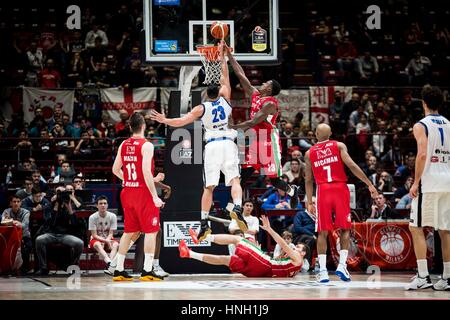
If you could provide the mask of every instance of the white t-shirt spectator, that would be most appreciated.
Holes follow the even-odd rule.
[[[105,238],[107,238],[109,234],[110,230],[117,230],[117,217],[114,213],[107,211],[105,217],[100,216],[99,212],[98,211],[94,213],[89,217],[89,231],[97,230],[96,231],[98,236]]]
[[[278,244],[277,244],[274,249],[273,255],[274,259],[278,258],[282,253],[282,249],[280,245]],[[296,247],[295,244],[291,243],[288,245],[293,249],[297,248]]]
[[[247,222],[248,228],[250,230],[254,231],[259,232],[259,222],[257,217],[253,216],[249,215],[251,216],[244,216],[245,221]],[[233,219],[228,227],[230,232],[232,232],[236,230],[239,230],[239,227],[235,220]],[[247,238],[251,238],[256,241],[255,236],[255,235],[244,233],[244,237]]]

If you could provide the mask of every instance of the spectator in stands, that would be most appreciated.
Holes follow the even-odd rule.
[[[365,112],[369,113],[373,112],[373,108],[372,103],[369,98],[369,94],[367,92],[363,94],[361,98],[361,104],[363,107]]]
[[[38,48],[37,41],[32,41],[29,48],[26,53],[28,60],[28,72],[26,76],[26,86],[37,87],[38,85],[38,76],[39,72],[43,70],[43,61],[44,57],[43,53],[42,48]]]
[[[102,62],[99,69],[94,72],[92,76],[92,81],[96,86],[98,88],[107,88],[111,87],[111,83],[112,83],[110,76],[110,74],[108,69],[108,65],[106,62]]]
[[[62,118],[62,122],[64,130],[69,137],[74,137],[75,128],[74,127],[70,120],[70,116],[67,114],[63,113]]]
[[[358,107],[361,103],[360,102],[360,97],[358,93],[353,93],[352,96],[351,100],[345,103],[344,103],[341,115],[340,116],[340,121],[344,128],[347,128],[347,122],[352,112],[358,109]],[[346,133],[347,131],[345,130],[341,130]]]
[[[387,171],[382,171],[380,177],[375,185],[376,185],[377,190],[382,193],[387,192],[391,192],[395,191],[393,178],[392,177]]]
[[[286,230],[282,232],[282,237],[290,247],[294,249],[296,244],[292,243],[293,239],[293,236],[291,232]],[[282,249],[280,245],[278,244],[277,244],[274,249],[273,256],[274,259],[280,259],[285,258],[286,254]]]
[[[127,88],[137,88],[141,87],[146,86],[145,80],[145,72],[141,67],[141,62],[137,60],[133,60],[131,63],[130,69],[125,69],[123,73],[122,74],[121,81],[122,79],[122,85]]]
[[[369,146],[370,142],[370,139],[369,134],[371,129],[369,124],[368,123],[368,117],[364,113],[360,116],[359,121],[356,126],[356,131],[358,144],[361,149],[363,150],[367,150]]]
[[[315,46],[317,47],[319,55],[323,52],[328,50],[330,45],[329,37],[330,31],[330,27],[326,24],[325,20],[321,20],[318,25],[316,25],[312,33],[311,34],[314,40]]]
[[[405,69],[406,72],[409,76],[409,84],[416,85],[422,85],[426,83],[430,79],[431,73],[431,66],[432,64],[429,58],[421,55],[421,54],[418,50],[414,55],[414,56],[409,62]]]
[[[346,38],[348,38],[350,35],[349,30],[346,28],[345,23],[346,22],[341,22],[335,32],[334,36],[336,40],[335,43],[335,45],[337,45]]]
[[[83,190],[85,186],[85,182],[82,177],[78,176],[74,176],[73,181],[72,179],[72,184],[75,190]]]
[[[22,200],[30,196],[31,196],[33,187],[33,181],[31,177],[30,175],[30,177],[26,177],[24,181],[24,188],[17,191],[15,195],[21,199]]]
[[[276,189],[276,192],[272,193],[263,204],[261,208],[264,210],[268,210],[281,209],[279,210],[287,209],[291,209],[290,204],[290,197],[287,193],[280,189]],[[303,207],[302,206],[300,202],[299,203],[297,208],[299,209]]]
[[[72,168],[69,162],[65,161],[61,164],[61,169],[59,174],[53,179],[52,183],[62,183],[60,182],[67,184],[67,183],[71,183],[73,178],[76,174],[74,170]]]
[[[75,147],[74,140],[70,139],[71,138],[68,133],[64,130],[63,123],[61,122],[57,122],[54,127],[51,133],[54,139],[56,152],[61,153],[70,154]]]
[[[333,102],[330,106],[330,121],[335,121],[340,123],[340,115],[343,110],[344,102],[342,98],[342,94],[339,90],[335,90]]]
[[[285,172],[285,174],[288,178],[288,183],[290,184],[294,184],[298,186],[302,186],[304,182],[304,177],[305,173],[304,168],[301,163],[300,160],[296,159],[292,159],[290,162],[290,170]]]
[[[294,243],[300,242],[305,243],[312,246],[309,248],[314,248],[316,243],[317,238],[316,235],[315,230],[316,216],[312,215],[303,209],[298,211],[294,218],[293,223],[291,230],[293,234]],[[313,206],[316,204],[316,198],[312,197]],[[311,262],[311,254],[306,258]]]
[[[292,151],[291,156],[291,160],[296,159],[300,161],[301,170],[304,170],[305,165],[302,159],[302,154],[300,150],[296,149]],[[283,166],[282,171],[284,174],[290,170],[291,165],[291,161],[286,161],[284,165]]]
[[[60,44],[62,49],[72,57],[77,53],[81,55],[85,49],[85,44],[83,40],[82,39],[82,33],[78,30],[74,30],[72,33],[70,38],[64,43],[64,39],[61,39]]]
[[[299,145],[301,149],[301,150],[306,151],[312,146],[314,145],[316,140],[315,135],[313,131],[309,130],[308,132],[307,130],[306,138],[304,137],[299,139]]]
[[[19,150],[31,150],[32,146],[32,144],[30,140],[29,139],[28,134],[26,130],[21,130],[19,134],[19,141],[15,147],[14,149]]]
[[[406,193],[401,199],[400,198],[395,208],[398,209],[411,209],[412,199],[408,191],[407,195]]]
[[[32,167],[31,162],[28,158],[19,163],[18,167],[18,171],[23,171],[30,172],[31,175]]]
[[[66,77],[67,77],[66,82],[67,80],[66,85],[69,87],[75,87],[77,81],[84,81],[85,72],[86,64],[83,57],[80,52],[75,52],[70,60]]]
[[[361,84],[372,85],[376,83],[378,72],[379,74],[379,68],[378,63],[376,57],[372,56],[369,51],[365,51],[363,56],[355,59],[356,69],[357,74],[359,78]]]
[[[387,151],[386,141],[388,132],[385,130],[387,129],[385,121],[380,121],[378,127],[378,132],[372,136],[372,142],[373,149],[375,154],[378,158],[384,155]]]
[[[146,128],[146,137],[154,146],[154,150],[161,150],[165,145],[165,141],[163,137],[159,136],[157,132],[156,131],[155,127],[151,126]]]
[[[32,173],[33,187],[38,188],[42,193],[43,191],[44,195],[48,192],[48,186],[45,180],[41,175],[41,174],[40,170],[34,170]]]
[[[370,219],[376,219],[380,220],[389,219],[393,219],[396,217],[396,213],[386,204],[386,199],[384,195],[380,194],[374,199],[374,203],[371,208],[372,209],[370,217]]]
[[[394,129],[394,130],[390,132],[393,136],[389,136],[387,140],[387,144],[389,149],[387,152],[381,159],[382,162],[388,165],[393,165],[391,166],[397,167],[401,164],[402,160],[402,155],[400,146],[400,142],[399,138],[398,131]]]
[[[337,47],[336,55],[337,59],[337,66],[339,70],[340,71],[344,71],[344,70],[352,72],[354,69],[354,61],[357,56],[357,52],[356,49],[348,37],[344,37],[344,39]]]
[[[119,114],[121,121],[116,123],[115,126],[115,130],[118,134],[122,131],[124,131],[127,127],[127,121],[129,118],[128,112],[124,110],[121,110],[120,109]]]
[[[94,47],[90,48],[89,52],[89,56],[90,70],[94,72],[98,70],[100,66],[101,63],[106,62],[107,53],[106,49],[102,44],[102,40],[100,37],[96,37],[98,38],[95,38],[95,42]]]
[[[43,88],[59,88],[60,86],[61,80],[61,76],[59,72],[55,67],[53,59],[48,59],[46,63],[46,68],[43,69],[39,74],[39,86]]]
[[[139,67],[140,66],[142,61],[141,60],[140,50],[139,47],[135,46],[134,46],[131,51],[131,55],[125,58],[124,64],[123,67],[124,70],[129,70],[134,62],[138,62]]]
[[[89,244],[89,248],[94,248],[102,258],[106,264],[105,271],[106,273],[112,260],[117,253],[119,245],[118,241],[114,239],[114,233],[117,229],[117,217],[114,213],[107,211],[108,207],[108,199],[104,196],[99,196],[96,200],[97,208],[98,210],[89,217],[89,226],[88,230],[91,232],[91,236]],[[108,256],[107,250],[110,252]]]
[[[364,111],[364,107],[362,105],[358,105],[357,109],[351,113],[349,119],[349,123],[348,128],[349,132],[355,132],[357,124],[361,121],[362,116],[366,116],[364,117],[368,118],[368,113]]]
[[[391,116],[398,113],[400,109],[400,108],[396,103],[395,98],[391,96],[389,96],[387,100],[386,104],[389,110],[390,116]]]
[[[88,131],[83,131],[80,140],[78,141],[74,151],[74,155],[78,158],[82,160],[88,160],[93,158],[94,154],[95,148],[98,148],[99,144],[95,136],[93,135],[90,136]]]
[[[294,146],[298,146],[299,145],[299,141],[295,135],[293,131],[293,125],[291,122],[287,122],[283,131],[281,132],[280,137],[282,148],[285,152],[290,148]]]
[[[410,125],[408,120],[403,120],[401,123],[400,129],[398,133],[401,138],[403,138],[410,137],[412,134],[412,130],[411,125]]]
[[[379,101],[377,104],[376,110],[374,111],[377,119],[380,119],[385,121],[389,119],[389,113],[386,111],[384,102],[383,101]]]
[[[4,210],[1,217],[2,225],[8,220],[14,225],[22,228],[22,245],[21,250],[23,263],[21,269],[21,273],[26,274],[29,270],[29,256],[32,249],[31,234],[30,236],[29,224],[30,212],[27,210],[21,207],[21,199],[14,195],[10,197],[9,202],[10,208]]]
[[[267,176],[259,176],[257,182],[256,180],[255,184],[259,182],[261,184],[259,185],[252,185],[251,188],[267,188],[267,189],[262,195],[257,198],[258,203],[262,203],[266,201],[269,197],[271,195],[276,192],[276,188],[271,184],[270,179],[267,178]],[[281,179],[287,183],[288,182],[288,178],[286,174],[281,175]],[[261,183],[265,183],[264,185]]]
[[[394,175],[401,178],[401,179],[405,179],[410,176],[414,176],[415,170],[415,166],[416,156],[413,154],[407,156],[406,160],[406,164],[403,165],[399,167],[396,171]]]
[[[47,256],[47,249],[50,244],[62,244],[70,248],[71,252],[71,265],[78,265],[79,261],[84,245],[82,239],[73,234],[80,234],[80,229],[79,222],[74,212],[73,203],[69,194],[63,192],[66,191],[64,186],[58,186],[56,190],[55,200],[52,203],[52,210],[51,217],[45,221],[43,226],[40,231],[36,239],[36,249],[39,261],[39,269],[35,274],[42,276],[48,275]]]
[[[253,202],[248,199],[243,201],[243,216],[248,226],[248,230],[243,234],[244,238],[249,239],[249,238],[256,242],[256,236],[259,231],[259,222],[258,218],[252,215],[254,208]],[[242,234],[239,227],[235,220],[232,220],[228,227],[229,232],[232,234]]]
[[[51,160],[53,157],[55,144],[54,143],[53,137],[50,137],[48,130],[46,128],[41,130],[40,134],[40,138],[38,142],[37,148],[36,152],[38,153],[36,155],[39,160]]]
[[[409,191],[414,182],[414,178],[412,176],[408,176],[404,184],[395,191],[394,196],[395,202],[396,202],[400,201],[403,196],[409,193]]]
[[[93,23],[92,28],[86,35],[85,42],[85,48],[87,49],[91,49],[95,47],[95,43],[97,38],[100,38],[100,42],[101,46],[106,47],[107,47],[109,42],[106,34],[104,31],[99,29],[99,25],[97,23]]]

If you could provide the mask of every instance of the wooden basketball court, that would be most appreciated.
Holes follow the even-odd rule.
[[[405,291],[404,287],[410,280],[412,273],[382,273],[379,278],[363,273],[352,273],[352,281],[347,283],[340,280],[330,273],[330,282],[326,284],[316,283],[314,275],[306,274],[299,275],[294,278],[246,278],[240,275],[218,274],[171,275],[163,281],[153,282],[140,282],[136,274],[136,280],[131,282],[113,282],[111,277],[99,273],[69,277],[65,274],[58,274],[44,278],[18,277],[0,278],[0,300],[39,300],[43,299],[56,300],[91,300],[95,299],[104,300],[232,300],[237,299],[246,300],[338,299],[450,299],[450,292],[440,292],[429,289],[422,291]]]

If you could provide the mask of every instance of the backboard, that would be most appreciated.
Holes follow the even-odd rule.
[[[280,63],[280,38],[278,0],[144,0],[145,61],[157,65],[183,65],[200,64],[200,59],[196,51],[196,45],[214,44],[218,41],[210,35],[209,28],[214,21],[221,21],[227,23],[230,31],[225,40],[233,48],[236,59],[242,64],[265,65],[275,65]],[[262,31],[254,31],[257,26],[262,27]]]

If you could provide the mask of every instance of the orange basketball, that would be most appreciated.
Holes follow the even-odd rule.
[[[228,35],[229,29],[228,25],[219,21],[214,21],[216,22],[213,22],[210,28],[211,35],[215,38],[218,39],[223,39]]]

